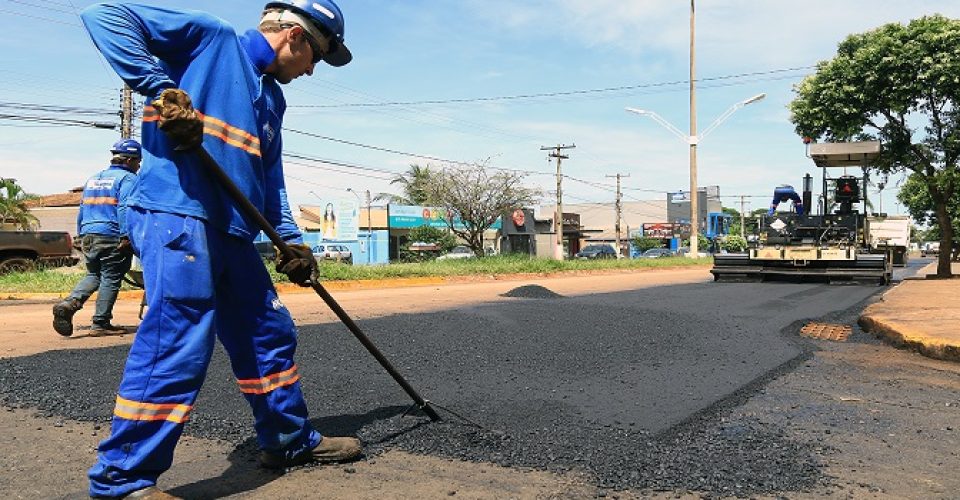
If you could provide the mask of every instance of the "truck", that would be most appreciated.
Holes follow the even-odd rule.
[[[871,238],[866,211],[868,204],[869,167],[879,158],[881,147],[879,141],[863,141],[814,144],[808,144],[807,154],[822,171],[822,190],[817,214],[812,211],[812,178],[809,174],[804,177],[802,199],[788,184],[776,188],[770,212],[762,217],[746,253],[716,254],[711,272],[716,280],[764,280],[770,278],[804,279],[809,278],[832,281],[874,282],[885,286],[892,281],[892,253],[885,248],[879,250],[871,246],[871,242],[891,241],[889,235]],[[780,203],[793,200],[793,212],[776,212]],[[860,176],[852,175],[858,167],[863,170]]]
[[[909,216],[891,216],[875,215],[866,218],[866,226],[867,242],[872,252],[882,254],[887,254],[892,262],[893,266],[902,267],[906,266],[908,258],[908,252],[910,244],[910,231],[911,225]]]
[[[2,230],[0,234],[0,274],[28,271],[41,267],[49,267],[72,266],[79,262],[79,258],[74,254],[73,240],[70,234],[66,232],[50,231],[10,231]]]

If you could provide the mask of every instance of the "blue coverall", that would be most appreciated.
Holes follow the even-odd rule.
[[[211,356],[216,334],[227,351],[241,392],[252,407],[259,446],[272,453],[289,457],[317,446],[322,438],[310,425],[294,359],[297,332],[290,315],[279,299],[252,241],[259,230],[246,221],[219,186],[207,177],[194,154],[176,151],[157,126],[157,111],[146,105],[142,133],[144,156],[137,190],[131,198],[128,219],[130,239],[142,263],[148,308],[130,351],[114,409],[111,436],[99,445],[98,461],[89,471],[91,496],[118,496],[156,484],[157,477],[171,466],[174,447],[191,412]],[[280,128],[286,104],[277,81],[263,73],[277,55],[257,30],[238,36],[230,25],[210,15],[139,5],[110,3],[91,6],[80,15],[95,44],[122,79],[151,102],[166,88],[181,88],[189,94],[204,123],[204,146],[245,194],[289,243],[302,241],[287,204],[282,172]]]
[[[77,222],[77,229],[85,259],[87,274],[75,287],[66,300],[74,301],[80,305],[84,304],[94,292],[98,292],[95,311],[91,322],[96,326],[106,326],[110,324],[113,309],[124,275],[130,270],[132,257],[118,248],[120,237],[127,237],[126,219],[127,201],[136,183],[136,174],[121,165],[113,165],[88,179],[84,187]]]

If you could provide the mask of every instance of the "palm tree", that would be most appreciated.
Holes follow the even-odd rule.
[[[10,224],[17,228],[24,230],[31,230],[38,221],[36,217],[31,214],[26,206],[25,202],[32,197],[23,191],[21,187],[16,183],[14,179],[8,179],[0,178],[0,224],[5,225]]]
[[[401,195],[386,193],[379,193],[375,198],[379,200],[385,200],[391,203],[405,205],[413,205],[418,206],[429,205],[431,200],[430,191],[431,183],[435,172],[429,165],[425,166],[421,166],[417,164],[411,164],[409,170],[404,173],[396,175],[390,182],[391,185],[400,185],[402,193]]]

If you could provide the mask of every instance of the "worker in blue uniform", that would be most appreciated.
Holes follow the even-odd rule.
[[[776,187],[771,204],[768,211],[768,215],[773,215],[781,203],[793,201],[793,210],[798,215],[804,215],[805,209],[802,200],[793,187],[789,185],[781,185]]]
[[[97,336],[127,332],[112,324],[112,311],[117,298],[123,276],[130,270],[132,257],[126,223],[127,202],[136,182],[136,175],[141,163],[141,146],[133,139],[122,139],[111,147],[112,158],[110,166],[88,179],[84,187],[77,222],[77,233],[80,238],[87,274],[76,286],[67,298],[53,306],[54,330],[65,337],[73,334],[72,318],[93,293],[97,292],[96,308],[92,318],[91,336]]]
[[[279,299],[253,241],[259,229],[245,218],[214,179],[207,176],[191,147],[201,144],[224,168],[228,176],[286,240],[296,257],[278,257],[276,268],[302,287],[317,279],[317,263],[294,222],[287,202],[281,160],[281,124],[286,105],[280,85],[312,73],[317,62],[341,67],[353,58],[343,41],[344,25],[340,8],[331,0],[291,0],[266,3],[258,29],[239,34],[230,25],[213,15],[126,3],[97,4],[81,12],[81,19],[97,47],[120,77],[145,99],[142,134],[144,159],[137,190],[132,194],[128,216],[130,240],[142,263],[148,308],[133,343],[116,399],[110,436],[98,446],[98,461],[89,471],[91,497],[173,498],[156,487],[158,476],[170,467],[176,443],[190,415],[212,354],[215,336],[220,340],[230,358],[239,389],[252,408],[262,465],[279,469],[312,461],[333,462],[355,459],[363,450],[357,438],[322,436],[310,424],[294,356],[298,336],[290,314]]]

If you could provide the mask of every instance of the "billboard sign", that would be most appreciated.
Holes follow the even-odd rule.
[[[414,228],[426,225],[431,227],[444,228],[448,227],[447,221],[452,220],[454,227],[460,228],[465,227],[458,217],[454,217],[447,209],[435,207],[396,205],[391,204],[388,208],[388,222],[390,228]],[[499,220],[492,225],[491,229],[500,229],[501,223]]]

